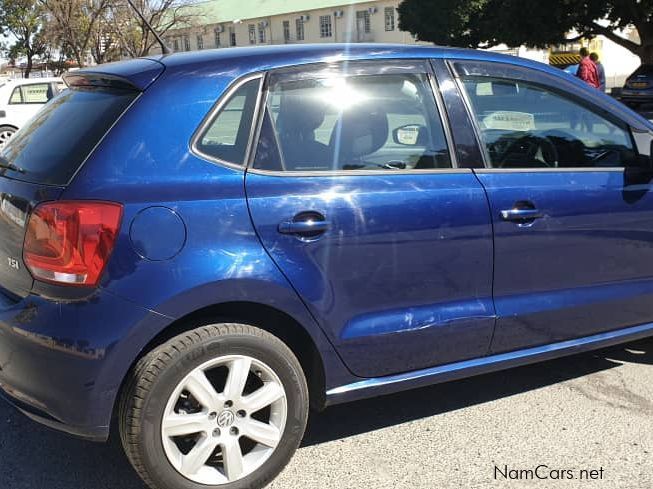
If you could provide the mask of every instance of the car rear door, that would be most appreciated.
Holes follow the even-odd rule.
[[[432,89],[433,81],[427,61],[414,60],[334,64],[278,71],[269,75],[258,144],[246,176],[246,190],[252,219],[261,241],[355,374],[366,377],[386,375],[486,355],[492,335],[495,315],[492,302],[492,231],[486,195],[471,169],[458,168],[439,103]]]
[[[466,100],[485,154],[487,168],[476,172],[489,197],[494,228],[495,252],[494,298],[498,317],[492,352],[503,352],[587,336],[598,333],[653,322],[653,197],[650,170],[638,168],[642,162],[647,163],[651,137],[642,121],[634,120],[645,143],[638,148],[628,120],[634,118],[602,95],[582,91],[573,81],[534,70],[500,63],[457,61],[450,64],[458,85]]]

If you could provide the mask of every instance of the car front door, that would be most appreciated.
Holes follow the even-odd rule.
[[[471,169],[456,168],[427,63],[423,61],[345,63],[270,73],[256,152],[246,176],[246,187],[251,216],[261,241],[333,343],[352,372],[363,377],[381,376],[486,355],[492,335],[495,315],[492,302],[492,231],[486,195]]]
[[[583,337],[602,332],[653,322],[653,194],[651,190],[651,171],[636,168],[648,159],[638,153],[649,151],[650,135],[642,134],[648,142],[638,150],[630,124],[624,122],[629,115],[601,95],[584,91],[562,77],[496,63],[461,62],[450,64],[473,118],[485,155],[487,169],[477,171],[478,177],[488,193],[495,232],[495,268],[494,295],[498,320],[491,350],[496,353]],[[634,122],[646,131],[642,121]]]

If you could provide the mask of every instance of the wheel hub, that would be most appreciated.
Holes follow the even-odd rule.
[[[233,424],[235,420],[235,416],[233,412],[229,410],[223,410],[217,418],[217,423],[220,428],[228,428]]]

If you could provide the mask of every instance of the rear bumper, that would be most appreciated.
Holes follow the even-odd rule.
[[[0,293],[0,393],[23,413],[45,425],[85,438],[99,441],[107,439],[114,405],[122,380],[143,346],[169,319],[106,292],[98,291],[85,301],[65,303],[56,302],[33,296],[16,302]]]

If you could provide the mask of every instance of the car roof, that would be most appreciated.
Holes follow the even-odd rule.
[[[523,58],[488,51],[421,45],[367,43],[322,43],[321,44],[275,45],[225,48],[186,52],[147,57],[165,65],[168,69],[176,71],[185,70],[193,71],[199,65],[212,65],[227,62],[234,67],[240,67],[242,72],[267,70],[296,65],[349,60],[444,58],[502,62],[522,66],[533,67],[555,73],[560,71],[545,64]]]

